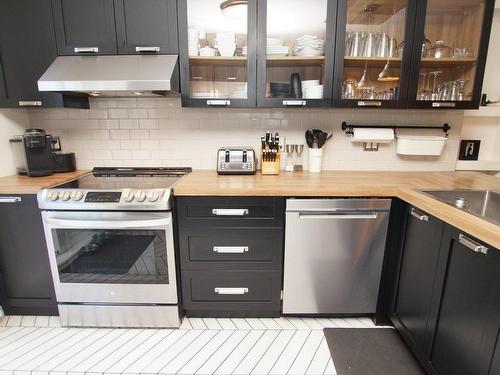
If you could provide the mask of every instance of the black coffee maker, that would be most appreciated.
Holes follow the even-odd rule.
[[[13,148],[16,165],[17,170],[19,174],[36,177],[52,175],[55,172],[70,172],[76,169],[74,153],[60,153],[61,149],[60,141],[59,137],[55,137],[46,134],[45,130],[41,129],[26,129],[25,133],[21,136],[16,136],[9,140]]]

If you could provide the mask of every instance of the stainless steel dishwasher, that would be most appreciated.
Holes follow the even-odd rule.
[[[286,210],[283,313],[288,314],[366,314],[375,312],[376,308],[388,226],[391,199],[354,199],[288,199]]]

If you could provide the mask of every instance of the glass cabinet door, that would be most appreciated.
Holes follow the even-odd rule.
[[[369,2],[361,0],[340,0],[337,33],[334,96],[335,106],[348,107],[405,107],[412,50],[413,23],[416,7],[416,2],[411,0],[378,0],[374,2]]]
[[[418,107],[439,108],[470,108],[479,106],[481,92],[482,78],[486,58],[487,42],[491,24],[491,17],[493,13],[493,1],[485,0],[427,0],[422,6],[417,17],[416,36],[416,41],[414,61],[415,71],[412,75],[413,83],[411,91],[412,104]]]
[[[241,1],[229,0],[181,0],[179,4],[180,33],[181,47],[181,86],[184,105],[193,106],[256,106],[255,85],[256,79],[255,75],[256,53],[255,43],[256,25],[256,0]]]
[[[331,95],[333,71],[333,51],[335,30],[336,6],[336,1],[326,0],[259,0],[258,7],[258,51],[257,74],[258,78],[257,91],[258,106],[270,106],[274,107],[289,106],[331,106]]]

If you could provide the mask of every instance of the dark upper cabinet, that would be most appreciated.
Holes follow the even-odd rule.
[[[493,248],[450,226],[446,226],[443,235],[439,265],[442,282],[438,280],[433,299],[433,309],[429,321],[429,326],[434,327],[431,344],[429,345],[427,359],[430,372],[436,374],[453,374],[457,375],[480,374],[493,374],[490,369],[496,359],[494,353],[500,326],[500,290],[500,253],[498,249]]]
[[[416,18],[413,58],[408,103],[409,107],[424,108],[452,108],[463,109],[478,108],[481,98],[481,91],[487,54],[489,38],[494,10],[494,0],[469,0],[465,1],[447,0],[419,0]]]
[[[223,9],[224,2],[217,0],[178,0],[178,5],[181,83],[182,102],[184,106],[208,107],[212,106],[225,107],[256,107],[256,62],[257,0],[249,0],[248,5],[236,4]]]
[[[428,336],[427,322],[431,306],[431,300],[435,279],[444,223],[414,207],[407,208],[405,236],[400,263],[400,270],[394,302],[393,320],[404,340],[418,356],[422,358],[426,348]]]
[[[332,103],[333,71],[337,1],[331,0],[312,0],[308,1],[296,0],[287,1],[275,0],[259,0],[258,4],[257,103],[258,107],[310,107],[323,106],[330,107]]]
[[[38,207],[36,195],[22,195],[18,196],[0,196],[0,303],[7,314],[23,314],[34,315],[57,314],[57,307],[50,269],[41,215]]]
[[[117,52],[114,10],[113,0],[52,0],[58,55],[65,55],[92,54],[116,54]]]
[[[338,12],[335,66],[334,71],[334,86],[333,95],[335,107],[366,107],[401,108],[406,106],[407,93],[408,89],[417,1],[413,0],[383,0],[371,3],[357,0],[340,0]]]
[[[18,0],[14,1],[0,0],[0,107],[37,106],[62,106],[62,95],[55,93],[40,93],[37,89],[37,81],[57,55],[54,33],[50,0]]]
[[[114,0],[118,53],[123,54],[149,53],[172,54],[178,54],[177,12],[176,5],[176,0]]]

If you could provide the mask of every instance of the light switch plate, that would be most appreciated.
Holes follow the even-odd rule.
[[[478,160],[481,140],[462,140],[460,145],[459,160]]]

